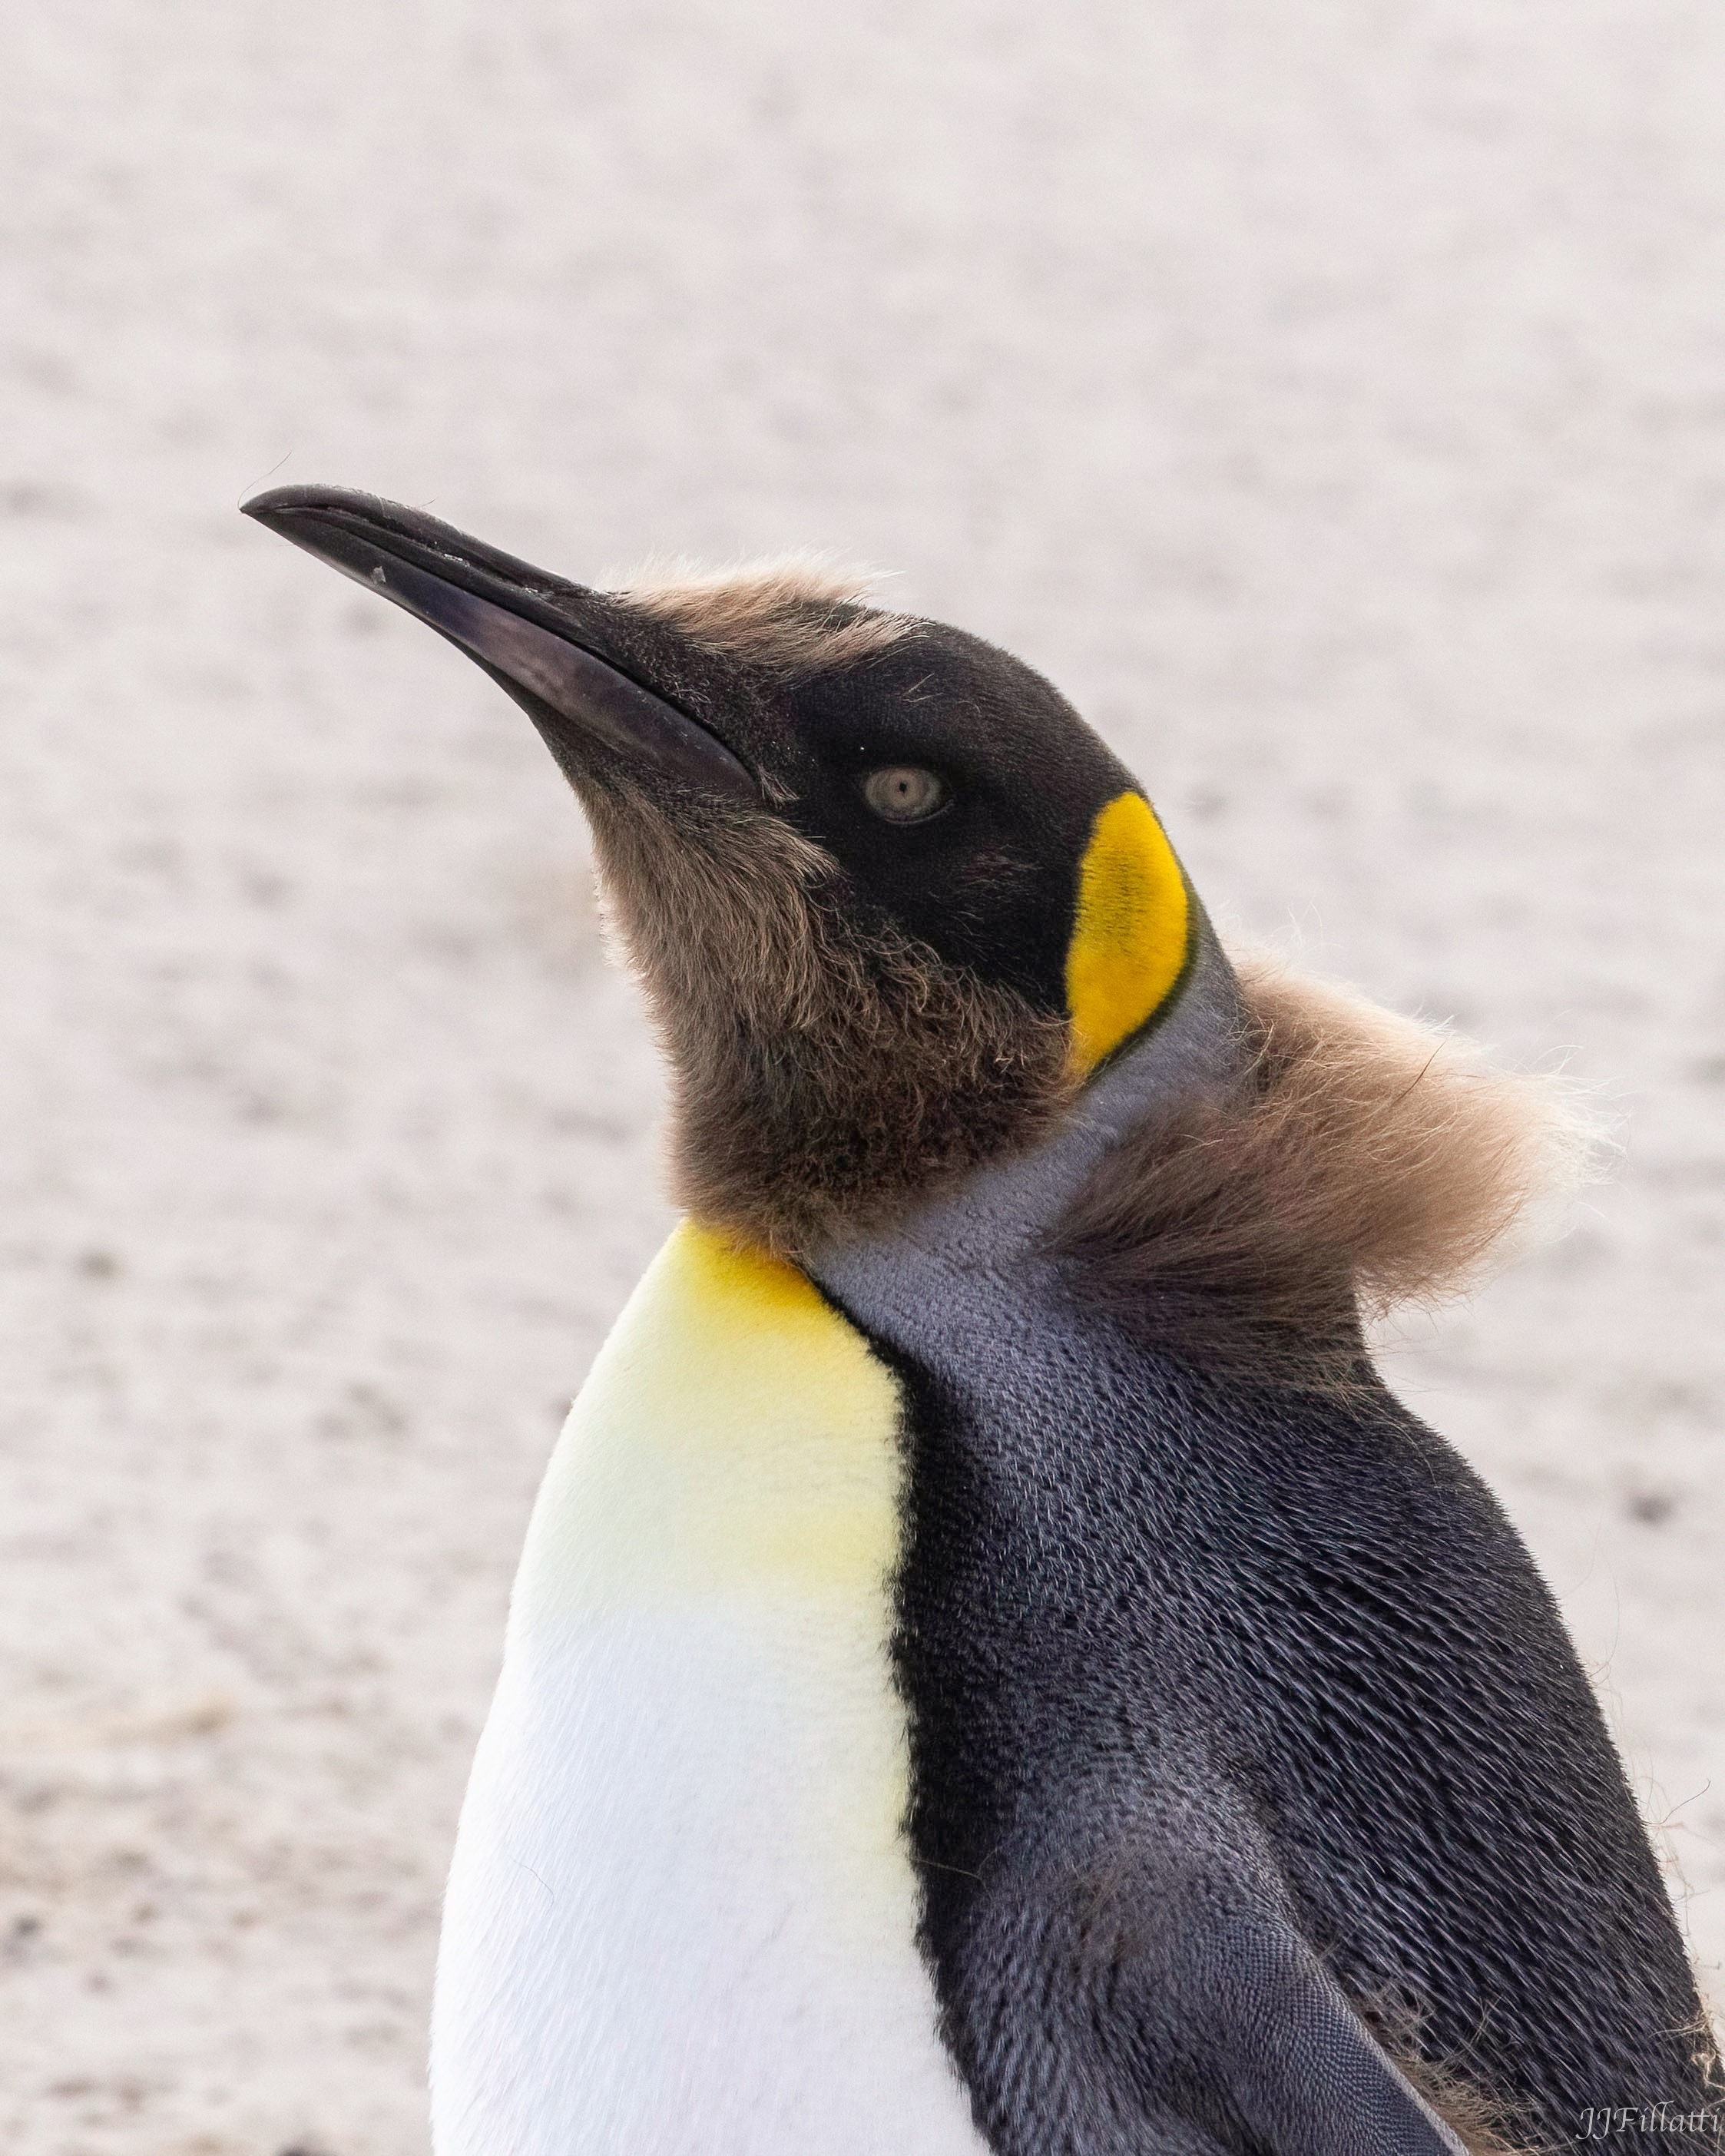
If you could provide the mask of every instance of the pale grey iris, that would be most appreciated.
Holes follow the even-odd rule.
[[[870,808],[886,820],[903,824],[922,820],[934,814],[946,802],[947,788],[937,774],[922,767],[891,765],[870,773],[864,783],[864,795]]]

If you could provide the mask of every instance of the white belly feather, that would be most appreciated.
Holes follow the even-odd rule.
[[[899,1403],[895,1379],[798,1273],[759,1256],[737,1255],[685,1223],[649,1270],[598,1360],[561,1439],[536,1507],[512,1604],[504,1670],[462,1814],[440,1952],[432,2055],[437,2156],[978,2156],[983,2146],[936,2031],[933,1991],[913,1939],[919,1899],[903,1834],[906,1732],[886,1653],[900,1518]]]

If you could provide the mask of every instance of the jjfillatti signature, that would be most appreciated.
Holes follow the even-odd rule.
[[[1614,2107],[1589,2107],[1581,2116],[1581,2137],[1589,2141],[1636,2133],[1659,2135],[1700,2134],[1725,2135],[1725,2105],[1684,2111],[1663,2102],[1656,2105],[1639,2104]]]

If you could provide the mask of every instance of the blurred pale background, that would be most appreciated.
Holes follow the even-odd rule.
[[[988,0],[818,11],[783,0],[526,0],[511,8],[381,0],[64,0],[13,13],[1,98],[0,547],[3,1509],[0,1511],[0,2134],[18,2156],[410,2156],[423,2149],[421,2053],[439,1883],[526,1505],[568,1394],[667,1218],[654,1181],[657,1075],[634,998],[598,950],[580,821],[526,723],[472,668],[234,513],[264,480],[331,480],[400,495],[578,577],[661,549],[714,557],[814,543],[902,570],[894,596],[1007,642],[1061,682],[1142,773],[1214,909],[1380,993],[1609,1088],[1630,1120],[1628,1161],[1566,1241],[1394,1355],[1396,1381],[1492,1479],[1562,1596],[1676,1861],[1710,1981],[1725,1950],[1725,1603],[1711,1557],[1721,1546],[1725,620],[1725,15],[1707,0],[1255,0],[1045,7]]]

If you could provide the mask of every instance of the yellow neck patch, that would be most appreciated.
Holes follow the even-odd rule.
[[[1066,996],[1071,1025],[1070,1068],[1083,1076],[1146,1022],[1171,992],[1186,963],[1191,932],[1190,909],[1184,875],[1154,813],[1141,793],[1127,791],[1106,804],[1098,814],[1081,865],[1076,921],[1065,963]]]

